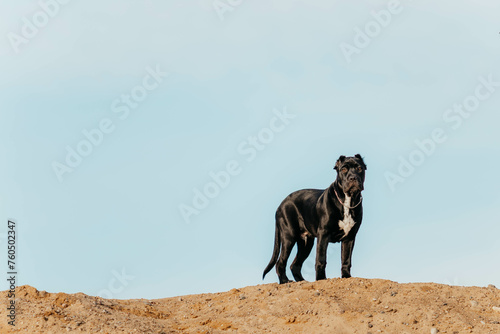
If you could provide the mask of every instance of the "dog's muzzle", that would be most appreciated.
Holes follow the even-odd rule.
[[[348,179],[348,180],[344,182],[344,188],[343,186],[344,193],[345,193],[351,196],[356,194],[360,192],[364,189],[363,182],[357,178],[353,177]]]

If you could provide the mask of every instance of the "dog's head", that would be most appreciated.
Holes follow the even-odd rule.
[[[359,193],[364,189],[365,171],[367,167],[362,158],[360,154],[357,154],[353,157],[340,156],[336,163],[334,168],[337,172],[337,182],[339,186],[347,196],[353,196]]]

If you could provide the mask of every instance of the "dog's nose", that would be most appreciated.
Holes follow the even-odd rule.
[[[356,177],[355,179],[355,176],[351,175],[351,177],[350,175],[348,179],[350,180],[348,181],[355,181]]]

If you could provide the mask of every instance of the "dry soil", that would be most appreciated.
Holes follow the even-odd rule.
[[[347,279],[332,279],[316,282],[304,282],[281,285],[270,284],[247,287],[220,293],[193,295],[161,299],[110,300],[83,294],[48,293],[29,286],[17,287],[17,320],[14,329],[7,325],[7,291],[1,292],[0,332],[39,333],[212,333],[373,333],[451,333],[500,333],[500,290],[494,287],[464,287],[425,283],[400,284],[392,281],[376,279],[351,278]]]

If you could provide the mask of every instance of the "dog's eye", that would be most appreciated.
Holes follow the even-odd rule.
[[[363,168],[359,166],[358,165],[357,170],[358,172],[362,172],[363,170]]]
[[[345,167],[343,167],[341,170],[342,173],[345,173],[349,170]]]

